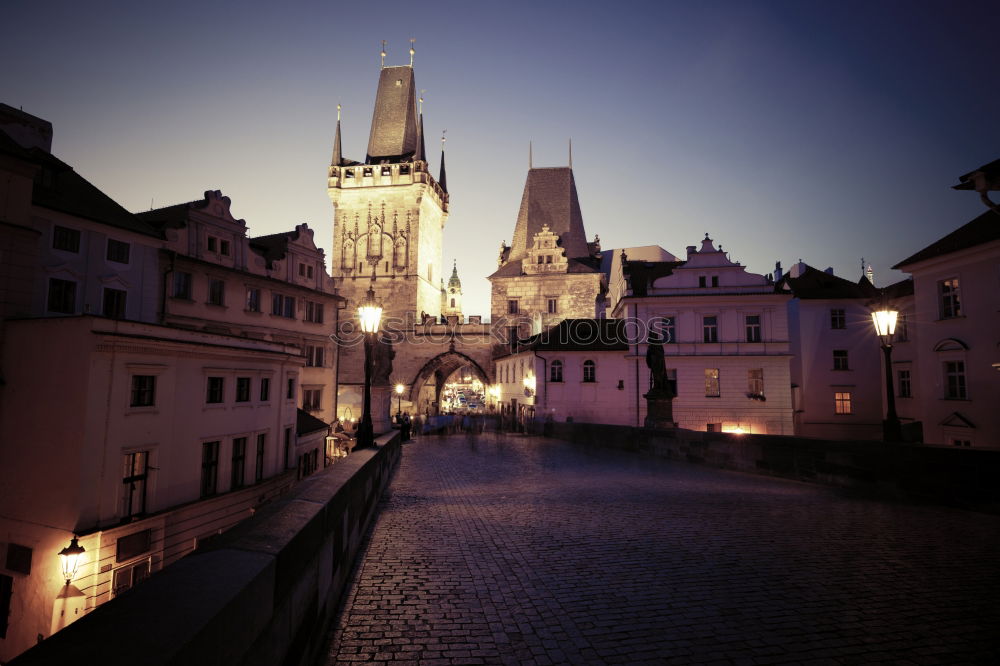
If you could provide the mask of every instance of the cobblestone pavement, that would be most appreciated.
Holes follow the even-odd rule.
[[[1000,663],[1000,517],[951,509],[850,498],[829,488],[649,458],[629,453],[577,448],[564,442],[531,437],[484,435],[476,437],[428,437],[405,445],[403,459],[367,545],[348,600],[331,634],[325,663],[364,662],[390,664],[540,664]]]

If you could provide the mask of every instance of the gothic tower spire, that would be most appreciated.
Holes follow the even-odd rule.
[[[446,179],[445,158],[445,146],[446,138],[444,134],[446,131],[445,129],[442,134],[441,144],[442,144],[439,178],[438,182],[444,192],[448,192]]]
[[[342,157],[341,138],[341,106],[338,102],[337,109],[337,121],[331,166],[341,166],[343,161]]]

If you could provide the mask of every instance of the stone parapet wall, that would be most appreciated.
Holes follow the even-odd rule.
[[[10,662],[18,666],[84,661],[109,665],[225,664],[258,665],[313,663],[325,640],[327,627],[336,613],[364,535],[402,454],[397,431],[378,438],[378,450],[362,450],[299,483],[290,493],[260,509],[254,517],[209,540],[196,551],[149,579],[127,594],[110,601]]]
[[[903,444],[889,444],[877,441],[838,441],[789,436],[712,433],[679,429],[672,431],[587,423],[545,423],[546,434],[582,445],[621,449],[750,473],[764,474],[876,492],[889,497],[926,500],[1000,514],[1000,450],[973,450]]]

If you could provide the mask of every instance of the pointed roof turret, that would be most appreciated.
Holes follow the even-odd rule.
[[[559,237],[559,243],[568,258],[586,257],[590,255],[573,173],[569,167],[530,168],[526,180],[508,261],[520,260],[524,257],[535,234],[541,232],[544,225]]]
[[[341,137],[341,106],[338,102],[337,109],[337,121],[331,166],[341,166],[343,159],[342,160]]]
[[[448,285],[449,289],[454,288],[460,291],[461,289],[461,282],[458,275],[457,270],[457,260],[453,260],[453,271],[449,280]]]
[[[418,153],[420,137],[413,70],[410,66],[385,67],[381,70],[373,115],[366,160],[368,164],[412,158]]]
[[[443,191],[446,193],[448,192],[446,179],[445,158],[445,152],[444,148],[446,139],[443,132],[441,141],[442,145],[439,177],[438,182]]]

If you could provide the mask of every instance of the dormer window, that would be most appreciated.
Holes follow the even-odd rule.
[[[383,166],[381,169],[381,175],[384,176],[390,176],[391,174],[391,167],[389,166]]]
[[[344,174],[345,179],[353,179],[355,176],[354,169],[345,169]]]
[[[408,164],[405,164],[401,165],[399,170],[401,175],[408,175],[410,171],[410,168]]]
[[[370,167],[365,167],[363,170],[363,176],[366,177],[371,177],[373,174],[373,169]]]

